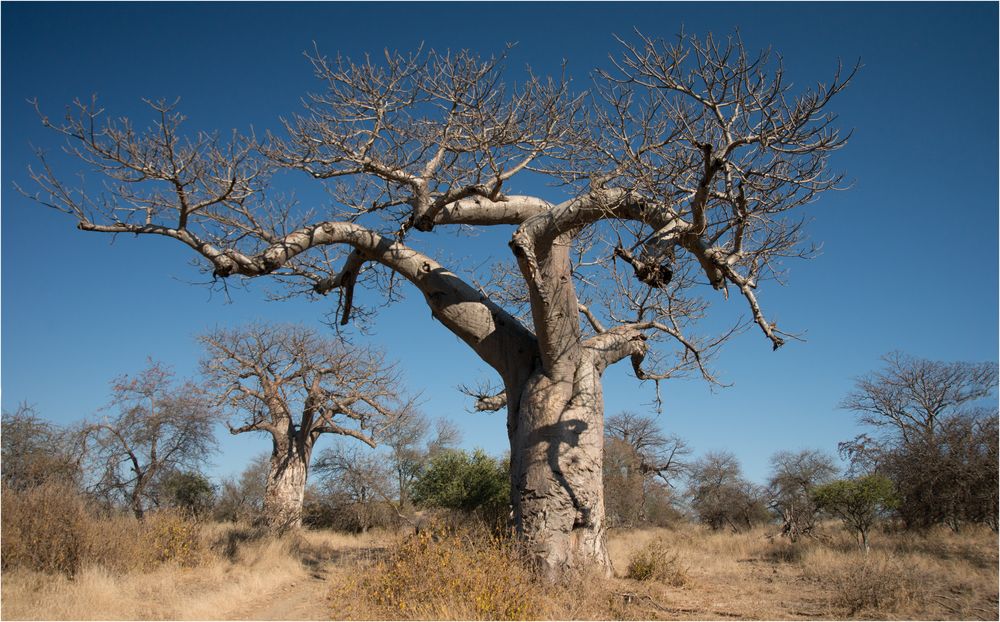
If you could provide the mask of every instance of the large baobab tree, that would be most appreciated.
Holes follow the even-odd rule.
[[[75,216],[82,231],[160,236],[176,240],[199,254],[216,279],[271,277],[308,296],[339,292],[340,320],[357,316],[355,288],[362,284],[395,297],[399,277],[420,290],[435,319],[466,343],[499,376],[497,391],[478,394],[480,409],[506,409],[511,453],[511,491],[516,529],[549,572],[590,562],[610,568],[605,543],[601,473],[603,426],[601,376],[608,366],[628,358],[639,380],[658,380],[693,370],[711,379],[705,360],[729,333],[710,338],[693,336],[688,326],[708,310],[699,285],[744,299],[753,320],[775,349],[788,337],[766,318],[757,297],[758,284],[779,272],[779,260],[808,254],[795,211],[839,183],[828,171],[828,156],[845,143],[826,107],[851,77],[840,73],[810,89],[793,89],[774,55],[747,53],[740,39],[680,37],[673,43],[639,37],[623,43],[608,68],[597,70],[591,90],[575,95],[566,78],[505,77],[504,57],[482,59],[469,52],[386,54],[358,62],[316,54],[311,58],[323,90],[305,99],[305,110],[284,120],[282,130],[259,141],[204,135],[181,138],[180,117],[169,105],[153,104],[157,118],[150,132],[141,132],[125,121],[107,121],[95,104],[78,104],[61,123],[43,117],[44,124],[65,135],[75,154],[112,180],[104,196],[70,188],[47,164],[34,171],[38,200]],[[430,247],[432,232],[510,226],[509,255],[488,278],[469,269],[467,280],[411,244]],[[337,201],[321,215],[272,201],[261,189],[272,170],[295,169],[324,184]],[[537,197],[510,192],[546,178],[562,188]]]
[[[229,428],[232,433],[260,432],[271,436],[272,448],[263,502],[263,518],[270,528],[278,530],[300,526],[304,493],[314,444],[322,434],[335,434],[356,439],[372,447],[377,446],[372,430],[391,417],[398,401],[399,389],[394,369],[378,351],[353,347],[340,340],[326,338],[305,327],[253,325],[230,330],[219,329],[200,338],[209,354],[203,364],[203,373],[221,396],[220,401],[244,419],[241,425]]]

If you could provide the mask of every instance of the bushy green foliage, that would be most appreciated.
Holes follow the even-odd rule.
[[[176,471],[169,474],[165,477],[161,485],[162,503],[182,510],[197,518],[211,509],[214,503],[215,495],[215,490],[210,481],[203,474],[192,471]]]
[[[434,456],[415,482],[413,489],[413,499],[416,504],[425,507],[436,507],[471,512],[475,511],[491,518],[505,515],[509,497],[509,466],[504,462],[491,457],[479,448],[471,453],[458,450],[443,451]]]
[[[859,539],[859,544],[866,552],[868,549],[868,534],[870,529],[884,513],[895,507],[898,503],[892,482],[887,478],[876,474],[854,479],[841,479],[813,488],[812,497],[819,508],[841,519],[847,528],[855,532]]]

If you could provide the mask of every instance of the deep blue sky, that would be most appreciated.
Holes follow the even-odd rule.
[[[74,98],[96,93],[109,112],[146,121],[140,98],[180,98],[191,129],[265,128],[298,106],[300,96],[317,87],[302,53],[315,41],[326,54],[380,54],[383,48],[468,48],[490,55],[517,41],[509,65],[515,73],[528,63],[540,74],[556,72],[564,57],[581,90],[591,69],[616,48],[612,36],[640,27],[646,35],[669,37],[678,32],[729,34],[736,27],[750,49],[772,46],[784,56],[788,77],[800,85],[830,78],[838,58],[865,62],[853,85],[831,105],[855,136],[833,162],[855,182],[850,191],[825,195],[811,209],[810,239],[824,244],[818,259],[791,264],[786,288],[765,287],[761,296],[765,311],[786,330],[807,331],[806,343],[793,342],[774,354],[759,331],[749,331],[726,346],[715,367],[732,387],[713,392],[700,380],[667,382],[662,427],[687,439],[697,452],[726,449],[736,452],[751,478],[764,480],[769,456],[779,449],[819,448],[834,453],[838,442],[858,433],[851,414],[836,408],[855,376],[877,366],[879,355],[894,349],[940,360],[996,360],[998,339],[998,53],[996,3],[843,4],[657,3],[160,4],[2,4],[2,405],[7,411],[23,400],[35,403],[43,415],[61,424],[91,415],[108,400],[108,382],[114,375],[139,369],[150,354],[191,375],[201,354],[192,337],[207,329],[257,319],[317,324],[329,307],[326,303],[266,303],[262,286],[234,293],[232,304],[204,289],[185,249],[171,241],[118,239],[76,231],[72,219],[30,203],[12,189],[33,160],[31,145],[56,149],[57,140],[42,130],[25,98],[36,97],[52,117]],[[487,374],[486,366],[436,322],[416,296],[381,316],[373,340],[401,362],[410,389],[424,391],[427,413],[451,418],[465,431],[465,444],[500,454],[507,445],[503,414],[468,414],[468,401],[453,388]],[[630,377],[626,362],[606,373],[606,411],[651,411],[652,389]],[[216,471],[225,474],[241,470],[249,456],[269,449],[264,438],[223,436]],[[727,320],[747,313],[741,299],[714,300],[713,312]],[[304,179],[299,198],[317,198],[315,184]],[[458,243],[446,252],[460,257],[466,248]]]

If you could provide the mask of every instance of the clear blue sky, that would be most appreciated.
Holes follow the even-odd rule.
[[[829,78],[839,57],[850,63],[861,56],[865,68],[833,106],[855,138],[833,161],[855,184],[848,192],[824,195],[811,209],[810,238],[824,246],[817,260],[791,263],[787,287],[763,289],[762,305],[785,330],[807,331],[807,340],[775,351],[757,330],[732,340],[716,362],[719,375],[734,386],[712,392],[701,380],[667,382],[662,427],[687,439],[697,452],[725,449],[735,452],[752,478],[764,480],[769,456],[779,449],[819,448],[830,452],[858,432],[852,414],[836,409],[855,376],[877,366],[879,355],[894,349],[940,360],[996,360],[998,343],[998,16],[996,3],[835,4],[674,3],[200,4],[2,4],[2,405],[9,410],[22,400],[34,402],[44,416],[62,424],[91,415],[108,400],[108,382],[114,375],[139,369],[150,355],[193,375],[201,355],[193,337],[209,328],[258,319],[319,324],[328,303],[266,303],[262,284],[234,293],[232,304],[191,282],[201,279],[182,246],[165,240],[112,238],[78,232],[70,218],[30,203],[12,189],[33,160],[31,145],[53,149],[59,143],[41,128],[25,98],[34,97],[55,117],[71,99],[96,93],[110,113],[146,120],[140,98],[180,98],[191,129],[267,128],[316,86],[302,54],[315,41],[323,52],[353,54],[427,46],[493,53],[516,41],[509,65],[517,71],[527,63],[541,74],[556,72],[563,58],[582,89],[589,71],[616,48],[612,36],[641,28],[647,35],[669,37],[678,32],[727,34],[738,27],[749,48],[772,46],[784,56],[788,76],[800,85]],[[498,454],[506,449],[504,414],[470,414],[455,385],[488,375],[485,364],[433,320],[416,295],[382,316],[372,339],[402,363],[409,389],[425,391],[427,413],[451,418],[463,429],[466,443]],[[621,363],[605,375],[606,412],[651,410],[652,386],[641,386]],[[221,435],[223,452],[216,460],[216,473],[239,472],[249,457],[268,449],[265,438]],[[746,313],[742,300],[714,300],[713,313],[727,320]],[[321,196],[314,182],[304,181],[299,196],[306,201]],[[457,242],[447,253],[461,257],[466,248]]]

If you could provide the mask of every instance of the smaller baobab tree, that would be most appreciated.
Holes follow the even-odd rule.
[[[91,488],[94,493],[106,499],[123,499],[137,518],[142,519],[149,502],[156,503],[155,493],[160,478],[180,470],[196,470],[217,447],[213,429],[217,419],[217,413],[202,388],[190,381],[176,384],[171,368],[150,359],[148,366],[135,376],[123,375],[112,380],[112,398],[107,409],[118,413],[105,416],[100,422],[87,424],[83,428],[89,449],[87,459],[99,477]]]
[[[273,531],[301,526],[303,501],[310,462],[315,443],[322,434],[335,434],[356,439],[372,447],[376,446],[374,429],[390,420],[399,403],[396,371],[378,351],[353,347],[340,340],[323,338],[314,331],[301,326],[253,324],[232,330],[217,330],[200,338],[209,355],[203,363],[203,373],[218,391],[220,403],[242,418],[242,424],[230,428],[231,433],[261,432],[271,436],[272,448],[263,505],[263,520]]]

